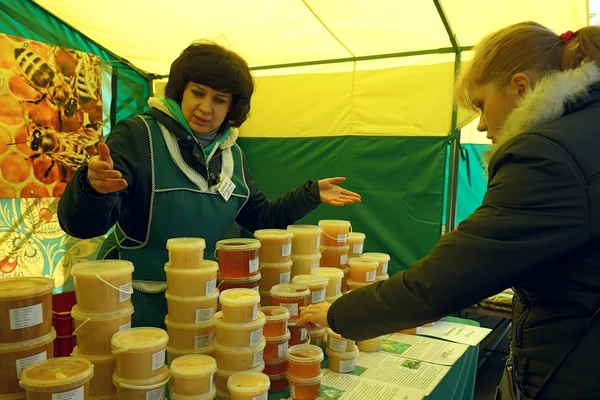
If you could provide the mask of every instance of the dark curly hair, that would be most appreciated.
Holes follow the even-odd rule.
[[[196,83],[208,86],[214,90],[232,93],[232,106],[227,116],[232,127],[239,127],[247,118],[250,108],[250,102],[254,89],[254,83],[246,61],[236,53],[212,42],[203,41],[195,42],[186,48],[171,65],[168,82],[165,89],[165,95],[180,104],[186,86],[190,81]]]

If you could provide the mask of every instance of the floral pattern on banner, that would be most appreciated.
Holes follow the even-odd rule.
[[[22,198],[18,199],[0,199],[0,279],[15,277],[27,277],[31,276],[48,277],[54,280],[57,293],[73,290],[73,285],[71,277],[71,269],[73,265],[79,262],[95,259],[105,236],[83,240],[74,238],[66,234],[60,227],[57,217],[57,209],[59,198]]]

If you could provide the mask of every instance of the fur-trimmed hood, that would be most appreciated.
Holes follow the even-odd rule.
[[[231,127],[228,134],[224,141],[220,144],[219,149],[227,149],[232,147],[236,142],[239,135],[237,128]],[[149,107],[154,108],[169,116],[174,119],[175,118],[171,113],[164,103],[158,98],[154,97],[150,97],[148,101]]]
[[[529,90],[510,113],[505,121],[490,155],[491,157],[506,143],[512,139],[531,130],[536,127],[555,120],[564,115],[568,104],[583,100],[589,93],[590,87],[600,81],[600,68],[593,62],[588,62],[575,69],[553,72],[545,76],[537,83],[533,89]]]

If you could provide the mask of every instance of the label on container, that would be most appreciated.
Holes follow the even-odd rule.
[[[249,273],[253,274],[259,270],[259,258],[254,258],[256,259],[249,260]]]
[[[362,254],[363,252],[364,245],[362,244],[356,244],[354,245],[353,246],[353,254]]]
[[[258,304],[257,304],[253,306],[252,317],[252,319],[253,321],[257,319],[258,308]]]
[[[82,386],[75,389],[67,392],[57,393],[53,393],[52,396],[52,400],[84,400],[84,387]]]
[[[214,334],[212,331],[211,333],[204,335],[199,336],[195,336],[195,340],[194,349],[198,349],[209,346],[213,342]]]
[[[323,344],[323,338],[318,338],[316,339],[314,344],[317,346],[321,347]]]
[[[307,336],[307,331],[303,326],[300,330],[300,335],[302,343],[303,342],[306,340]]]
[[[212,321],[214,313],[214,307],[209,307],[211,308],[197,309],[196,308],[195,319],[195,323],[198,323],[203,322]]]
[[[268,393],[269,392],[265,393],[264,394],[259,396],[254,397],[253,396],[251,400],[268,400]]]
[[[340,257],[340,265],[346,265],[348,261],[348,256],[349,255],[345,254]]]
[[[258,286],[251,288],[257,292],[259,292],[259,286]]]
[[[310,271],[313,272],[311,271],[320,267],[320,264],[318,263],[314,264],[313,263],[310,267]]]
[[[356,366],[356,359],[352,359],[350,360],[340,360],[339,363],[339,372],[342,373],[349,373],[354,371]]]
[[[290,281],[291,276],[291,272],[284,272],[286,273],[281,273],[280,276],[279,283],[281,284],[285,283],[289,283]]]
[[[292,399],[294,399],[296,398],[296,394],[295,385],[290,384],[289,387],[289,392]]]
[[[376,271],[370,271],[366,273],[366,282],[372,282],[376,280],[376,272],[378,271],[374,270]]]
[[[331,349],[337,352],[347,352],[347,341],[338,339],[331,337],[327,340],[330,340],[328,344]]]
[[[217,283],[217,279],[213,279],[213,280],[208,281],[207,280],[205,289],[206,295],[207,296],[209,296],[213,294],[216,290]]]
[[[165,388],[163,385],[162,387],[146,392],[146,400],[164,400],[165,398]]]
[[[289,243],[282,246],[282,257],[286,257],[291,255],[292,249],[292,245],[293,244]]]
[[[278,347],[278,358],[282,358],[282,357],[286,356],[288,349],[288,342],[284,342],[286,343],[279,344]]]
[[[325,301],[326,297],[326,290],[324,289],[323,289],[316,291],[312,292],[312,304],[315,304],[320,303]]]
[[[260,365],[263,360],[263,349],[255,354],[253,360],[253,364],[252,368],[254,368]]]
[[[131,321],[127,323],[120,326],[119,327],[119,331],[126,330],[131,328]]]
[[[263,328],[262,327],[257,330],[250,333],[249,344],[249,346],[254,346],[261,342],[263,335],[262,336],[263,330]]]
[[[338,296],[341,292],[341,283],[337,285],[336,284],[335,294],[336,292],[335,296]]]
[[[210,387],[212,387],[214,383],[214,373],[210,375],[209,386]]]
[[[316,240],[316,248],[319,249],[321,244],[321,236],[319,235]]]
[[[129,283],[119,286],[119,302],[124,302],[130,300],[132,291],[132,284],[130,281]]]
[[[286,308],[289,312],[291,317],[300,315],[299,314],[298,311],[298,304],[296,303],[280,303],[279,306]]]
[[[27,367],[38,362],[43,361],[47,359],[47,353],[45,350],[44,352],[28,357],[22,358],[16,360],[16,366],[17,378],[20,378],[22,371]]]
[[[152,355],[152,371],[155,371],[161,368],[165,365],[165,351],[164,349]]]
[[[339,243],[343,243],[347,242],[348,238],[348,234],[338,234],[337,237],[337,242]]]
[[[22,329],[38,325],[43,323],[42,303],[31,306],[20,308],[13,309],[9,309],[10,328],[13,330]]]
[[[384,275],[388,273],[388,262],[387,262],[383,264],[382,269],[382,275]]]

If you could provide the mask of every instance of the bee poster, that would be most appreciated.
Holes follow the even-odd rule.
[[[89,160],[96,152],[96,145],[102,138],[101,68],[99,57],[83,52],[8,35],[0,34],[0,198],[37,198],[60,197],[68,181],[78,167]]]

